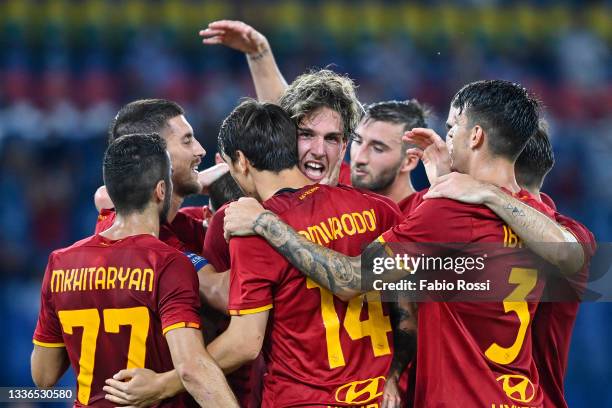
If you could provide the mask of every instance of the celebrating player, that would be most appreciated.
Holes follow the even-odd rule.
[[[183,254],[158,240],[160,218],[164,218],[169,210],[172,191],[170,160],[163,139],[157,135],[126,135],[110,143],[104,158],[104,181],[116,210],[115,222],[103,233],[82,240],[68,248],[55,251],[50,255],[42,286],[40,314],[34,336],[34,348],[31,361],[33,379],[39,387],[52,387],[67,368],[69,361],[77,375],[77,405],[112,406],[117,402],[113,398],[105,399],[103,388],[106,379],[123,368],[145,367],[161,371],[171,370],[174,365],[184,386],[201,405],[223,407],[238,406],[221,372],[205,350],[200,329],[198,287],[192,264]],[[194,404],[185,393],[166,400],[169,406],[182,406]]]
[[[109,143],[123,135],[135,133],[158,133],[165,139],[173,165],[172,177],[175,188],[172,195],[171,204],[167,222],[162,220],[163,224],[160,233],[161,240],[182,251],[199,254],[203,246],[205,231],[201,223],[205,216],[201,208],[199,217],[193,217],[193,208],[179,209],[187,196],[206,192],[211,183],[227,171],[227,165],[218,165],[201,172],[197,170],[205,151],[194,136],[192,127],[185,118],[183,109],[176,103],[161,99],[146,99],[132,102],[122,107],[114,119],[109,129]],[[100,232],[112,225],[115,215],[112,201],[108,200],[105,188],[101,187],[96,193],[95,199],[97,207],[100,211],[96,232]]]
[[[570,341],[579,306],[578,301],[588,278],[589,260],[595,249],[594,236],[584,225],[555,211],[555,220],[569,230],[584,247],[585,260],[584,265],[579,271],[565,270],[566,279],[551,275],[547,279],[547,287],[552,301],[539,304],[532,324],[533,336],[533,350],[544,395],[544,406],[567,407],[564,395],[564,379],[567,366]],[[546,176],[553,166],[554,162],[553,150],[545,127],[541,124],[539,129],[529,141],[515,164],[517,183],[552,208],[557,209],[552,199],[540,191]],[[434,187],[435,192],[441,196],[461,201],[469,199],[473,202],[475,196],[486,197],[486,190],[493,188],[464,175],[459,178],[457,174],[443,184]],[[566,244],[562,244],[561,251],[569,254]]]
[[[531,335],[529,324],[533,318],[537,303],[518,301],[515,306],[521,309],[505,308],[501,303],[422,303],[418,310],[418,349],[415,406],[424,407],[448,404],[468,406],[514,404],[523,396],[530,406],[540,406],[542,399],[536,369],[531,353]],[[539,203],[515,183],[514,161],[538,126],[538,105],[522,87],[503,81],[480,81],[467,85],[458,92],[452,101],[447,123],[449,129],[447,141],[454,170],[469,174],[478,179],[520,194],[534,207]],[[310,243],[285,225],[275,216],[248,199],[228,207],[225,223],[228,231],[238,235],[251,233],[252,227],[308,277],[338,293],[349,295],[361,291],[360,257],[352,258]],[[448,199],[426,200],[400,225],[383,234],[382,240],[390,242],[504,242],[506,227],[501,219],[483,206],[466,205]],[[487,267],[495,269],[495,278],[500,282],[519,282],[525,294],[537,298],[544,284],[535,271],[538,265],[535,258],[523,258],[520,269],[505,263],[503,258],[490,257]],[[529,386],[528,396],[514,394],[519,379]],[[513,205],[511,213],[519,215],[523,213]],[[504,318],[512,324],[496,324]],[[440,373],[455,373],[440,377]]]

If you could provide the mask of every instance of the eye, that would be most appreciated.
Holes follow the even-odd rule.
[[[333,144],[339,144],[340,142],[340,138],[341,137],[333,135],[335,136],[325,136],[325,141],[326,141]]]
[[[352,135],[354,136],[351,136],[351,141],[356,144],[361,145],[362,143],[362,138],[356,135]]]
[[[373,145],[373,150],[378,153],[382,153],[386,150],[384,149],[380,146],[375,145],[374,147]]]
[[[312,134],[308,132],[300,131],[298,131],[298,137],[303,138],[312,138]]]

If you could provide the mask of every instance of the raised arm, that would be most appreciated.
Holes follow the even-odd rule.
[[[258,100],[264,102],[277,103],[287,87],[287,84],[277,65],[268,41],[263,35],[250,26],[240,21],[223,20],[210,23],[206,29],[202,29],[199,33],[203,38],[203,43],[209,45],[221,44],[245,53],[255,88]]]
[[[451,173],[439,178],[437,182],[424,197],[425,199],[441,197],[445,197],[472,204],[484,204],[504,220],[532,251],[553,265],[559,268],[563,274],[570,275],[582,269],[585,257],[583,247],[572,234],[549,217],[495,186],[475,180],[471,176],[459,173]]]

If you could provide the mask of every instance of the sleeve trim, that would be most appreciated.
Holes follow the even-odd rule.
[[[269,310],[273,308],[273,304],[269,304],[267,305],[255,308],[247,309],[239,309],[241,310],[233,309],[229,309],[229,313],[231,316],[235,316],[251,314],[259,313],[265,311]]]
[[[173,324],[166,327],[162,329],[163,336],[164,335],[168,332],[168,331],[179,328],[191,328],[200,329],[200,325],[199,323],[191,322],[180,322]]]
[[[52,343],[42,342],[35,339],[32,340],[32,341],[35,345],[48,348],[60,348],[65,347],[65,344],[63,343]]]

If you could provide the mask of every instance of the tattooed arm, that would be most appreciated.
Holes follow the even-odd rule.
[[[272,212],[265,211],[255,219],[254,231],[261,236],[293,265],[308,277],[331,291],[343,300],[347,300],[362,292],[361,277],[361,256],[350,257],[313,243],[307,240],[290,227],[284,223]]]
[[[401,395],[398,383],[401,375],[409,363],[416,355],[416,333],[417,329],[416,310],[416,305],[408,299],[404,292],[397,292],[398,298],[396,302],[391,303],[391,316],[393,331],[394,346],[392,361],[388,372],[383,395],[383,408],[392,408],[404,406],[401,400],[407,396]]]
[[[439,178],[437,184],[431,187],[429,192],[424,197],[425,199],[443,197],[474,204],[483,204],[488,207],[507,223],[510,227],[533,252],[560,269],[562,273],[570,275],[580,270],[584,262],[584,250],[582,246],[571,233],[547,216],[523,202],[507,194],[495,186],[475,180],[469,175],[457,173],[451,173]]]
[[[228,206],[226,210],[224,222],[225,237],[251,235],[257,234],[261,236],[293,265],[311,279],[331,291],[343,300],[347,300],[362,292],[361,267],[361,256],[350,257],[313,243],[307,240],[290,227],[284,223],[273,213],[265,210],[254,198],[242,198]],[[379,244],[372,245],[381,248]]]

